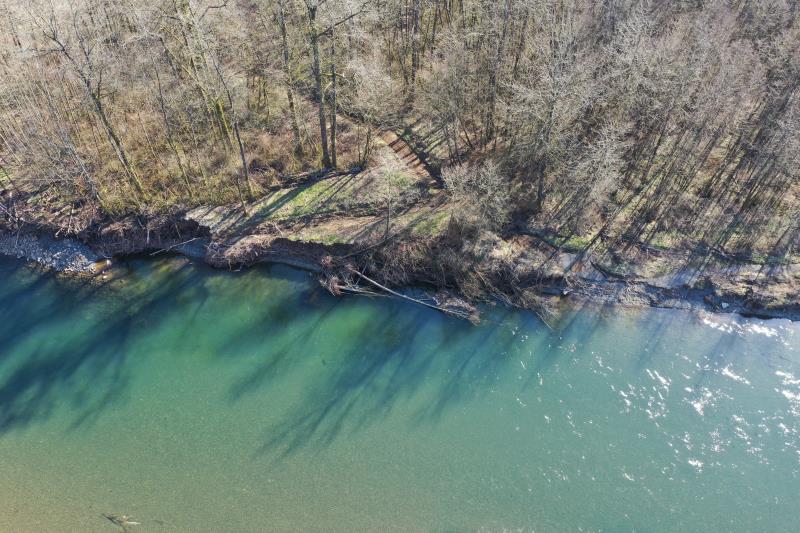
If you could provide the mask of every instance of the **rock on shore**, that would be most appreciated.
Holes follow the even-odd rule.
[[[103,259],[86,245],[71,239],[56,239],[28,234],[13,234],[0,232],[0,254],[37,262],[47,268],[51,268],[57,271],[74,273],[93,272],[95,263]]]

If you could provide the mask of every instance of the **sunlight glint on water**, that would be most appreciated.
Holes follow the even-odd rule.
[[[235,274],[216,272],[171,259],[131,264],[124,277],[102,288],[61,281],[0,259],[0,524],[0,531],[114,531],[101,513],[125,514],[142,523],[133,531],[453,531],[517,529],[544,531],[602,530],[607,531],[793,531],[797,524],[796,496],[800,491],[800,327],[792,323],[664,311],[631,312],[587,310],[568,313],[552,333],[529,314],[492,308],[478,328],[395,301],[329,297],[305,274],[277,267]]]

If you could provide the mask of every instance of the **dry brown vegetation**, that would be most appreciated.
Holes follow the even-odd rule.
[[[795,0],[713,0],[693,2],[593,0],[90,0],[10,2],[0,3],[0,189],[46,213],[90,213],[84,225],[99,217],[229,204],[255,209],[306,172],[368,166],[376,137],[397,130],[437,179],[442,174],[450,200],[450,230],[441,234],[441,259],[485,246],[487,230],[502,236],[528,234],[568,251],[612,243],[615,248],[678,249],[764,263],[792,261],[800,245],[800,10]],[[387,227],[408,191],[387,173],[366,211],[374,218],[385,210]]]

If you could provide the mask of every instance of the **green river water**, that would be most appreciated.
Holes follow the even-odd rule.
[[[571,310],[550,330],[529,313],[489,307],[477,328],[422,308],[392,300],[330,297],[307,274],[277,266],[236,273],[217,272],[173,258],[129,263],[120,279],[98,287],[43,274],[10,260],[0,259],[0,532],[122,531],[100,515],[124,514],[141,523],[129,531],[411,531],[797,531],[800,512],[800,330],[799,324],[672,311]]]

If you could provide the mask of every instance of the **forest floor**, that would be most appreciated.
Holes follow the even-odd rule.
[[[276,185],[262,197],[246,205],[246,215],[241,205],[203,206],[164,215],[129,216],[121,220],[102,219],[87,226],[81,208],[48,208],[47,198],[28,197],[0,219],[0,253],[28,258],[60,271],[102,273],[111,257],[166,251],[188,255],[222,268],[236,268],[264,261],[281,262],[323,273],[330,258],[348,259],[378,248],[398,248],[409,242],[437,243],[446,237],[451,210],[446,194],[425,155],[394,133],[384,133],[376,144],[370,168],[308,176],[303,180]],[[682,246],[667,247],[584,236],[560,236],[548,231],[513,230],[503,235],[483,234],[476,249],[463,252],[475,261],[474,271],[489,279],[489,287],[500,287],[505,302],[524,307],[564,299],[623,305],[706,309],[768,317],[800,318],[800,257],[789,257],[776,261],[770,258],[734,257],[714,249]],[[426,267],[403,265],[411,271],[408,282],[432,286]]]

